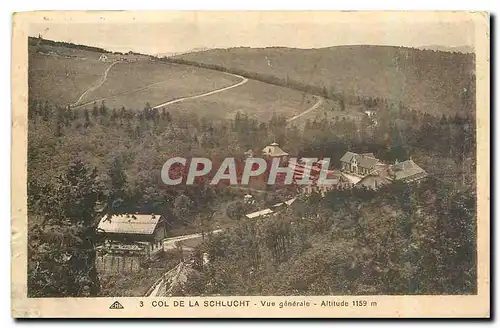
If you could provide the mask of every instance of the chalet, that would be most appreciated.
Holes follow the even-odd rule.
[[[105,238],[104,247],[109,253],[139,255],[147,258],[151,258],[157,254],[163,252],[163,240],[166,236],[166,223],[163,217],[159,215],[149,214],[131,214],[111,215],[105,214],[98,224],[97,233],[102,235]]]
[[[284,160],[286,160],[289,154],[280,148],[278,143],[274,142],[273,143],[267,146],[263,149],[262,150],[262,154],[267,157],[274,158],[280,158]]]
[[[375,158],[373,153],[369,153],[359,154],[349,151],[344,154],[340,160],[341,164],[341,168],[343,172],[349,175],[353,175],[362,177],[367,175],[371,173],[380,162],[377,158]]]
[[[394,175],[394,179],[400,181],[407,183],[414,182],[418,182],[426,178],[428,175],[426,171],[420,167],[410,158],[410,159],[403,162],[396,162],[391,168]]]
[[[101,54],[99,58],[99,61],[106,62],[108,59],[107,55],[103,54]]]

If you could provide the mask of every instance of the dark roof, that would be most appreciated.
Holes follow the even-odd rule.
[[[349,151],[345,153],[340,160],[342,162],[351,162],[352,158],[357,155],[358,155],[358,154],[351,152],[349,152]]]
[[[354,158],[355,158],[358,164],[358,166],[373,169],[378,162],[379,164],[379,160],[374,157],[368,155],[373,155],[372,153],[362,154],[361,155],[356,153],[350,152],[349,151],[344,154],[340,160],[342,162],[350,163],[353,159]]]
[[[356,158],[359,167],[360,166],[366,168],[374,168],[375,166],[379,161],[379,160],[373,157],[358,155]]]
[[[370,182],[374,180],[377,181],[377,185],[379,186],[388,184],[392,182],[392,180],[386,176],[380,175],[376,173],[373,173],[362,178],[355,186],[358,187],[366,186],[367,187],[375,187],[375,185]]]
[[[420,175],[423,177],[427,176],[427,172],[420,167],[410,159],[403,162],[394,164],[392,167],[392,171],[394,172],[395,178],[397,180],[401,180],[413,177],[417,177],[415,176]]]

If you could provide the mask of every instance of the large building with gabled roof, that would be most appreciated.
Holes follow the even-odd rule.
[[[97,228],[97,233],[101,235],[105,241],[102,247],[109,252],[120,253],[140,254],[150,258],[156,254],[163,251],[163,241],[166,236],[166,223],[164,219],[161,215],[149,214],[118,214],[112,215],[106,214],[101,219]]]
[[[359,154],[349,151],[344,154],[340,160],[342,173],[345,178],[349,181],[350,186],[363,187],[371,189],[377,189],[382,186],[389,184],[395,181],[401,181],[407,183],[420,181],[428,176],[427,172],[415,163],[411,158],[403,162],[397,162],[393,165],[383,163],[375,157],[373,153],[367,153]]]
[[[372,173],[380,162],[377,158],[375,158],[373,153],[369,153],[359,154],[349,151],[344,154],[340,160],[341,164],[341,168],[344,173],[362,177]]]

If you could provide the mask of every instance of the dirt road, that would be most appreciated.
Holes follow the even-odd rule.
[[[199,238],[203,235],[200,233],[194,233],[196,234],[192,234],[179,236],[168,238],[164,240],[164,249],[165,251],[169,250],[177,248],[176,247],[176,242],[189,240],[192,239]],[[216,234],[221,232],[222,230],[223,229],[218,229],[211,232],[212,234]]]
[[[320,106],[323,102],[323,98],[317,96],[313,96],[318,100],[314,105],[303,112],[288,119],[287,118],[287,123],[293,122],[294,121],[304,115],[314,110]]]
[[[185,101],[199,98],[215,94],[235,88],[244,84],[248,82],[248,79],[242,76],[241,76],[234,74],[224,72],[224,74],[230,75],[242,79],[242,81],[230,86],[218,89],[205,93],[193,96],[185,97],[169,101],[158,105],[153,107],[154,108],[160,108],[173,104]]]
[[[107,75],[109,71],[115,62],[107,68],[103,76],[97,83],[87,90],[80,97],[77,102],[76,102],[70,106],[74,109],[79,108],[94,102],[98,102],[112,98],[127,93],[141,91],[153,86],[160,84],[166,81],[161,81],[157,82],[138,88],[118,93],[111,96],[99,99],[91,100],[84,103],[81,103],[85,97],[90,93],[94,91],[102,85],[106,81]],[[241,76],[229,73],[223,73],[225,74],[237,77],[242,79],[242,81],[230,86],[214,90],[201,94],[193,96],[185,97],[169,101],[153,107],[154,108],[161,108],[175,103],[182,102],[188,100],[199,98],[223,92],[242,85],[248,82],[248,79]]]
[[[107,68],[100,79],[93,85],[83,93],[75,103],[70,105],[72,108],[79,107],[78,105],[79,105],[88,94],[94,91],[102,85],[106,80],[109,72],[113,66],[119,63],[120,62],[116,61],[109,66]]]

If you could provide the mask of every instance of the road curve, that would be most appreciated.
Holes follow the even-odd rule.
[[[230,75],[242,79],[242,81],[230,86],[218,89],[205,93],[193,96],[186,97],[180,98],[163,103],[153,107],[155,109],[164,107],[172,104],[203,97],[215,94],[235,88],[244,84],[248,82],[248,79],[242,76],[230,73],[224,72],[224,74]]]
[[[318,100],[314,105],[303,112],[290,118],[285,121],[288,123],[293,122],[293,121],[310,112],[314,110],[320,106],[323,102],[323,98],[317,96],[313,96]]]
[[[164,250],[168,250],[177,248],[176,247],[176,242],[188,240],[201,237],[203,235],[200,233],[197,233],[193,234],[185,235],[168,238],[167,237],[164,241]],[[219,233],[223,230],[222,229],[218,229],[213,231],[205,233],[206,234],[215,234]]]
[[[71,108],[76,109],[85,106],[92,103],[95,103],[111,99],[124,94],[136,92],[148,89],[149,88],[166,82],[166,80],[156,82],[137,88],[120,92],[114,94],[106,97],[87,101],[76,106]]]
[[[91,92],[95,91],[98,88],[106,81],[107,77],[108,74],[110,70],[114,65],[119,63],[120,62],[116,61],[109,66],[107,68],[103,74],[103,76],[93,85],[82,94],[76,102],[70,105],[71,108],[78,106],[85,96]]]

